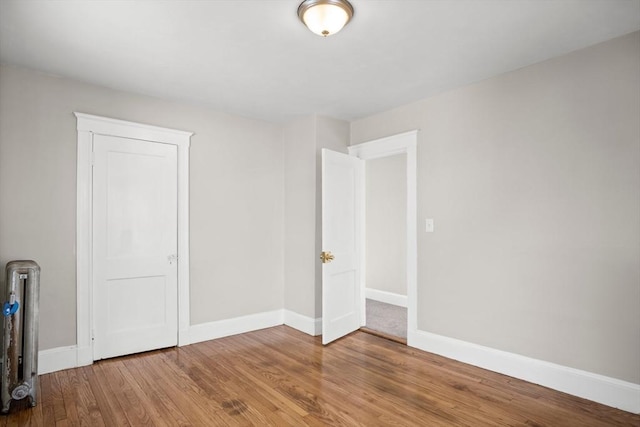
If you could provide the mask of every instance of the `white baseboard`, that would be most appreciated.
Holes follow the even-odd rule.
[[[92,365],[94,361],[93,356],[93,349],[90,345],[85,347],[77,347],[77,367],[84,366]]]
[[[417,331],[409,335],[409,344],[417,348],[489,370],[517,378],[620,409],[634,413],[640,413],[640,385],[564,366],[527,357],[451,338],[422,331]]]
[[[295,312],[284,309],[284,324],[312,336],[316,336],[321,335],[322,331],[322,319],[318,318],[314,319],[300,314]]]
[[[40,375],[62,370],[73,368],[79,366],[77,362],[78,349],[76,345],[72,346],[62,347],[39,351],[38,356],[38,373]]]
[[[213,322],[191,326],[186,332],[184,342],[181,338],[180,346],[257,330],[284,324],[284,314],[282,309],[273,311],[261,313]],[[40,351],[38,361],[38,374],[44,374],[77,367],[93,364],[93,356],[91,347],[79,347],[75,345]]]
[[[368,288],[365,289],[366,298],[381,302],[398,306],[404,307],[406,308],[408,304],[408,300],[406,295],[404,295]]]
[[[90,347],[81,348],[75,345],[69,346],[61,347],[39,351],[38,356],[38,373],[40,375],[73,368],[89,365],[93,363],[92,351]]]
[[[228,319],[190,326],[187,340],[183,345],[196,343],[257,330],[284,324],[284,319],[283,310],[276,310],[274,311],[260,313]]]

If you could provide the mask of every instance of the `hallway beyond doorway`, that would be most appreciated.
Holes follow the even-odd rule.
[[[405,343],[407,338],[407,308],[381,302],[370,299],[366,299],[366,326],[364,330],[386,338]]]

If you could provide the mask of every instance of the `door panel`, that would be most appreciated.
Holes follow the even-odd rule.
[[[177,345],[177,263],[174,257],[177,253],[177,148],[172,145],[95,134],[93,144],[94,155],[93,190],[94,321],[95,325],[94,360]]]
[[[108,295],[107,304],[108,309],[107,334],[111,334],[134,331],[138,329],[145,329],[161,327],[166,323],[166,302],[164,289],[167,285],[163,277],[144,277],[136,279],[134,285],[131,279],[110,279],[107,288]],[[145,310],[139,310],[137,306],[140,301],[145,301]],[[122,295],[127,295],[127,298],[122,298]],[[154,294],[154,298],[147,297]]]
[[[326,344],[359,328],[361,319],[360,312],[361,293],[360,282],[360,255],[361,227],[360,223],[362,208],[363,161],[355,157],[323,149],[322,154],[322,243],[323,251],[330,252],[335,258],[331,261],[323,264],[322,294],[323,320],[323,344]]]

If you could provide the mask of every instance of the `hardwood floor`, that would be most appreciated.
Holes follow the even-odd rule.
[[[41,391],[39,405],[0,418],[0,425],[70,426],[74,425],[117,426],[157,425],[162,426],[323,426],[327,425],[370,426],[455,426],[460,425],[593,426],[640,425],[640,416],[631,414],[488,371],[460,363],[358,331],[326,347],[322,346],[319,337],[312,337],[285,326],[273,328],[178,348],[162,350],[99,362],[89,366],[40,376]]]

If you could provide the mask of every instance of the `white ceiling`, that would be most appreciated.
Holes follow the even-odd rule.
[[[362,117],[585,47],[640,29],[640,0],[351,0],[356,12],[352,21],[340,34],[324,39],[313,34],[300,23],[295,12],[300,0],[215,0],[211,1],[117,0],[0,0],[0,61],[36,69],[121,90],[194,103],[245,116],[281,122],[299,116],[317,113],[347,120]]]

